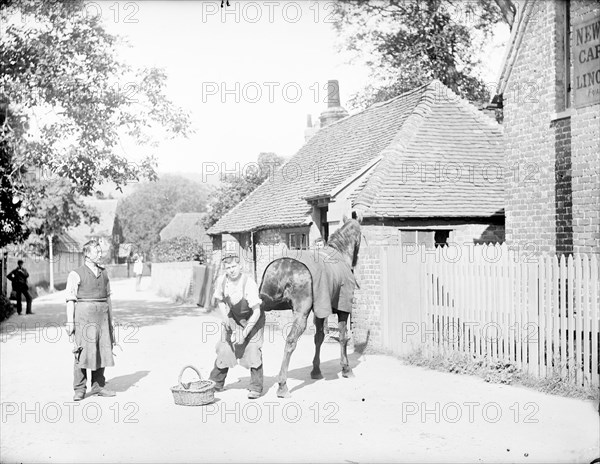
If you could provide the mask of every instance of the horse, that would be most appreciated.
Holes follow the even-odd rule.
[[[299,338],[306,329],[308,315],[313,309],[316,332],[314,336],[315,350],[311,379],[323,379],[320,368],[320,351],[324,338],[324,319],[332,313],[337,314],[339,330],[340,356],[343,377],[353,377],[354,375],[348,361],[347,346],[349,340],[347,323],[352,307],[352,296],[357,283],[353,273],[357,262],[361,239],[360,225],[356,219],[349,219],[331,235],[326,247],[320,249],[289,251],[289,256],[273,260],[265,269],[259,291],[262,302],[261,307],[264,311],[293,309],[294,318],[293,325],[286,339],[283,359],[278,377],[278,385],[277,396],[283,398],[290,396],[286,383],[291,356],[295,349]]]

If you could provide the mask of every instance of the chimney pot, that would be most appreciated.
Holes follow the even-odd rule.
[[[329,80],[327,88],[328,94],[328,108],[336,107],[340,107],[340,101],[339,84],[338,80]]]
[[[336,121],[348,116],[348,112],[341,106],[338,80],[328,80],[328,108],[320,114],[320,127],[322,128],[327,126]]]

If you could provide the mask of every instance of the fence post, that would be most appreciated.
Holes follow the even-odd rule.
[[[567,342],[567,352],[568,372],[568,376],[571,381],[576,383],[576,361],[574,337],[576,330],[574,308],[574,271],[573,256],[569,254],[567,261],[567,321],[568,325]]]
[[[589,272],[589,263],[587,255],[583,255],[581,264],[582,266],[582,282],[583,286],[582,293],[583,298],[581,311],[583,319],[583,333],[582,337],[583,349],[583,375],[582,377],[583,385],[590,385],[591,380],[590,363],[590,338],[595,335],[591,333],[590,318],[590,311]]]
[[[598,343],[599,331],[600,307],[599,294],[598,290],[599,284],[598,260],[597,255],[592,254],[590,262],[591,270],[591,296],[592,310],[590,315],[591,319],[592,335],[592,347],[591,354],[592,358],[591,365],[591,384],[595,386],[600,386],[599,364],[598,353],[599,347]]]

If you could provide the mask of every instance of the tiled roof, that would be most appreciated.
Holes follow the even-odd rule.
[[[83,200],[86,206],[96,211],[90,211],[99,216],[99,223],[90,225],[83,223],[76,227],[67,229],[66,233],[73,241],[73,243],[80,247],[93,237],[112,237],[113,228],[117,210],[118,200],[114,199],[106,199],[84,198]]]
[[[355,115],[349,116],[321,129],[284,165],[240,203],[208,230],[209,234],[233,233],[282,226],[298,226],[306,223],[311,208],[304,198],[327,194],[338,185],[378,155],[391,143],[406,119],[419,103],[427,90],[426,85],[387,102],[375,105]]]
[[[161,240],[168,240],[175,237],[184,236],[192,238],[201,243],[205,242],[210,240],[206,234],[201,221],[205,214],[206,213],[177,213],[174,217],[160,232]]]
[[[445,98],[437,98],[430,102],[426,113],[414,120],[410,132],[402,135],[402,144],[389,146],[381,161],[353,199],[353,207],[363,210],[363,217],[486,217],[503,214],[504,200],[504,177],[505,173],[502,131],[500,125],[471,105],[455,96],[452,92],[445,88]]]
[[[294,157],[207,231],[211,234],[234,233],[269,228],[298,226],[309,222],[310,206],[305,199],[327,196],[337,187],[378,156],[383,158],[362,182],[358,192],[353,195],[353,203],[367,216],[397,217],[468,216],[482,217],[497,214],[503,207],[503,180],[493,184],[482,179],[482,168],[489,165],[486,172],[494,181],[503,158],[501,129],[497,123],[458,97],[437,80],[336,122],[318,131],[298,152]],[[400,182],[407,169],[426,167],[428,162],[433,172],[424,181],[414,175],[405,182]],[[439,163],[440,170],[451,182],[434,182],[435,163]],[[456,166],[449,163],[459,163],[463,179],[452,181]],[[463,172],[474,169],[473,183]]]

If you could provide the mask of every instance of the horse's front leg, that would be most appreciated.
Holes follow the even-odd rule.
[[[287,386],[287,378],[289,365],[292,354],[296,347],[298,339],[306,329],[307,321],[308,311],[303,311],[297,312],[294,309],[294,321],[291,329],[286,339],[286,343],[284,352],[284,356],[278,378],[279,388],[278,386],[277,396],[283,398],[288,398],[290,395]]]
[[[338,312],[339,339],[341,356],[340,354],[342,370],[342,376],[347,378],[348,377],[354,377],[354,373],[349,365],[347,354],[347,345],[350,338],[349,333],[348,327],[349,313],[343,312]]]
[[[322,379],[323,377],[320,368],[320,354],[321,346],[325,338],[324,329],[325,318],[317,318],[315,315],[314,322],[316,330],[314,337],[315,347],[315,353],[313,361],[313,369],[311,372],[311,379]]]

